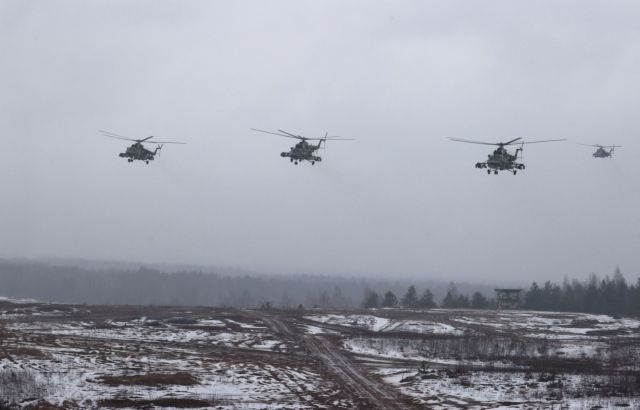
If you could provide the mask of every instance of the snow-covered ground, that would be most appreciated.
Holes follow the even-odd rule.
[[[503,312],[463,310],[339,312],[321,313],[229,311],[201,308],[107,307],[73,306],[0,300],[0,402],[26,405],[40,399],[58,405],[70,400],[79,408],[108,408],[113,400],[128,400],[132,407],[149,406],[150,401],[179,400],[199,400],[207,408],[291,409],[306,408],[354,408],[361,402],[318,357],[311,357],[308,341],[317,339],[324,355],[338,349],[346,359],[333,360],[339,371],[362,372],[363,377],[376,377],[419,408],[450,409],[508,409],[559,408],[576,409],[611,408],[617,405],[640,409],[640,320],[599,315],[516,311]],[[132,382],[137,376],[173,376],[175,381],[156,384]],[[185,374],[194,379],[187,383],[178,383],[178,378]]]
[[[351,314],[345,315],[330,314],[326,315],[315,315],[305,316],[306,319],[325,324],[344,326],[364,329],[376,332],[409,332],[429,334],[453,334],[462,335],[462,331],[448,324],[430,321],[410,320],[401,320],[393,319],[372,315],[363,315]]]
[[[77,309],[50,310],[42,315],[36,306],[25,309],[14,304],[3,311],[0,320],[0,402],[26,405],[34,402],[34,397],[58,405],[70,400],[81,408],[110,408],[103,400],[129,399],[134,407],[152,400],[200,400],[216,408],[281,409],[351,407],[352,403],[340,391],[339,386],[324,378],[302,358],[292,358],[283,353],[296,346],[273,333],[262,321],[243,314],[211,316],[151,318],[144,316],[126,319],[91,320],[90,308],[86,308],[83,319],[69,318]],[[134,383],[127,385],[110,385],[102,378],[125,376],[159,374],[170,375],[184,372],[197,380],[189,385],[165,384],[150,386]]]
[[[632,391],[640,392],[640,320],[574,313],[455,311],[439,310],[433,314],[425,313],[425,320],[399,319],[395,313],[390,319],[385,312],[376,312],[369,315],[330,314],[305,317],[316,322],[376,331],[379,335],[344,335],[342,347],[360,357],[374,372],[422,405],[437,409],[464,408],[557,408],[580,409],[623,407],[640,409],[640,394],[635,392],[630,397],[614,389],[625,390],[630,382]],[[456,331],[428,332],[433,322]],[[610,376],[620,371],[630,371],[630,376]],[[393,333],[393,331],[414,332],[416,337]],[[417,370],[424,364],[428,370],[421,373]],[[445,323],[437,323],[438,317]]]
[[[605,315],[574,313],[518,311],[499,312],[492,315],[478,315],[476,311],[470,311],[472,316],[466,315],[464,310],[451,316],[451,320],[457,323],[471,325],[481,325],[507,332],[518,331],[527,336],[536,337],[555,337],[568,338],[586,336],[617,335],[622,336],[640,336],[640,320],[625,318],[616,318]]]
[[[537,375],[521,372],[466,372],[456,373],[441,371],[428,371],[421,373],[401,368],[386,368],[377,372],[386,382],[398,387],[402,393],[412,398],[418,403],[431,409],[450,409],[454,408],[477,409],[573,409],[640,408],[640,397],[600,397],[589,394],[591,385],[607,383],[607,378],[603,376],[587,376],[571,374],[557,376],[546,374]]]

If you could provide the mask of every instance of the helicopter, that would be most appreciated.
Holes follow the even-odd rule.
[[[565,141],[565,139],[560,139],[533,141],[522,141],[522,138],[516,138],[507,142],[492,143],[461,139],[450,138],[451,141],[487,145],[494,145],[499,146],[488,157],[487,161],[476,163],[475,168],[487,168],[487,173],[497,175],[499,171],[509,171],[516,175],[518,170],[522,170],[525,169],[525,165],[517,160],[522,152],[525,144],[539,143],[561,141]],[[515,150],[514,154],[509,153],[505,147],[515,143],[521,146]]]
[[[133,139],[107,131],[99,130],[103,135],[107,137],[124,140],[132,141],[136,142],[127,148],[125,152],[119,154],[119,157],[126,158],[130,163],[136,160],[144,161],[147,164],[154,159],[156,155],[158,155],[164,144],[168,143],[173,144],[186,144],[185,142],[165,141],[149,141],[154,137],[152,136],[141,139]],[[144,147],[143,142],[152,143],[157,145],[154,150],[149,150]]]
[[[622,147],[616,145],[604,146],[597,144],[592,145],[586,144],[578,144],[580,145],[599,148],[591,155],[595,158],[607,158],[607,157],[611,158],[614,150],[617,147]],[[609,148],[611,149],[607,151],[605,148]]]
[[[350,138],[343,138],[335,136],[328,136],[327,132],[323,138],[309,138],[294,134],[281,130],[276,130],[279,132],[274,132],[257,129],[252,129],[250,130],[301,140],[287,152],[283,152],[279,155],[282,157],[289,157],[291,162],[293,162],[296,166],[299,162],[308,161],[313,165],[317,162],[321,162],[323,158],[313,153],[322,147],[322,143],[326,143],[327,140],[354,140]],[[316,145],[308,143],[309,140],[317,140],[318,144]]]

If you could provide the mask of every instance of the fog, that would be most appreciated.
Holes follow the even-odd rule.
[[[529,281],[612,273],[617,264],[633,280],[640,271],[640,189],[640,147],[636,135],[640,120],[640,4],[634,1],[492,2],[436,1],[66,1],[28,2],[8,0],[0,3],[0,126],[1,138],[0,257],[41,258],[51,257],[239,267],[257,272],[427,278],[477,281],[516,280]],[[525,171],[495,176],[474,168],[493,147],[450,142],[449,137],[498,142],[520,137],[529,140],[565,138],[569,141],[524,146]],[[292,140],[253,132],[249,128],[282,129],[315,138],[327,132],[356,140],[327,142],[322,163],[294,165],[278,155],[290,147]],[[152,135],[189,144],[165,146],[159,158],[149,165],[117,158],[128,143],[100,136],[99,128],[140,139]],[[622,145],[611,159],[592,159],[592,149],[576,143]]]

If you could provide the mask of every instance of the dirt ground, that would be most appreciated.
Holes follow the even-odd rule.
[[[599,408],[640,406],[640,323],[637,319],[561,313],[440,310],[418,311],[389,310],[357,311],[287,310],[238,310],[201,307],[64,305],[29,302],[0,301],[0,403],[7,408],[359,408],[363,409],[460,408]]]

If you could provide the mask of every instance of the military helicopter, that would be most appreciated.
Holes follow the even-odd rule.
[[[487,145],[495,145],[499,147],[491,154],[489,155],[487,161],[476,163],[475,168],[487,168],[487,173],[491,175],[492,171],[496,176],[499,171],[509,171],[516,175],[518,170],[522,170],[525,169],[525,165],[518,161],[518,157],[523,151],[524,144],[551,142],[560,141],[565,141],[565,139],[560,139],[533,141],[522,141],[520,137],[507,142],[492,143],[461,139],[450,138],[451,141]],[[521,146],[515,150],[515,154],[509,153],[505,147],[515,143]]]
[[[131,163],[135,160],[143,161],[147,164],[154,159],[156,155],[158,155],[164,144],[168,143],[173,144],[186,144],[185,142],[153,141],[149,140],[155,137],[151,136],[143,139],[133,139],[107,131],[99,130],[103,135],[107,137],[124,140],[132,141],[136,142],[127,148],[125,152],[119,154],[119,157],[127,158],[127,161]],[[145,148],[142,142],[152,143],[157,145],[153,151]]]
[[[604,146],[597,144],[592,145],[586,144],[578,144],[580,145],[599,148],[591,155],[595,158],[603,158],[612,157],[613,152],[616,147],[622,147],[620,146],[614,145],[608,146]],[[611,149],[607,151],[605,148],[609,148]]]
[[[289,157],[291,162],[293,162],[296,166],[299,162],[308,161],[313,165],[317,162],[323,161],[321,157],[313,154],[321,147],[322,143],[326,143],[327,140],[354,140],[350,138],[344,138],[333,136],[328,136],[327,132],[323,138],[309,138],[294,134],[281,130],[276,130],[279,132],[274,132],[251,128],[251,130],[300,140],[295,146],[291,147],[289,151],[280,153],[281,157]],[[308,143],[309,140],[317,140],[318,144],[316,145]]]

